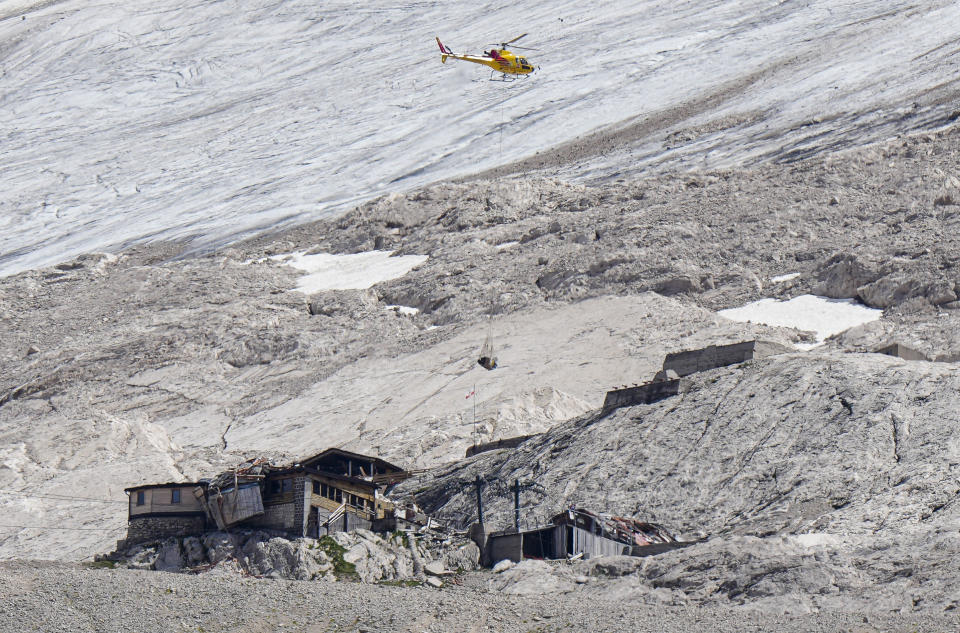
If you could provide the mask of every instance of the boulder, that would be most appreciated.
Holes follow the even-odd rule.
[[[385,580],[405,579],[413,577],[411,555],[402,544],[385,540],[366,530],[358,530],[352,534],[341,536],[337,538],[347,550],[343,555],[344,561],[354,565],[357,574],[361,581],[370,583]]]
[[[427,574],[435,576],[441,576],[448,575],[452,573],[447,569],[442,561],[432,561],[424,565],[424,570]]]
[[[180,543],[179,539],[171,538],[164,542],[160,547],[153,568],[158,571],[180,571],[185,565]]]
[[[236,543],[231,535],[224,532],[212,532],[203,535],[200,540],[206,552],[207,559],[211,564],[215,565],[221,562],[235,557],[236,551]]]
[[[813,289],[813,293],[822,296],[833,298],[854,298],[858,296],[858,289],[866,284],[872,283],[880,277],[880,273],[860,260],[855,255],[847,254],[837,254],[820,264],[816,274],[817,283]]]
[[[331,567],[322,551],[310,549],[304,539],[293,541],[281,538],[271,538],[263,542],[260,535],[255,534],[244,543],[241,551],[245,557],[245,567],[249,573],[268,577],[301,580],[309,580],[321,575]]]
[[[479,567],[480,559],[480,548],[472,541],[460,546],[456,549],[445,553],[443,559],[443,563],[447,569],[454,570],[472,571]]]
[[[158,552],[156,547],[135,546],[132,551],[127,554],[126,567],[134,569],[153,569],[158,556]]]
[[[378,297],[369,290],[329,290],[312,296],[308,307],[310,315],[333,317],[353,317],[366,314],[378,308]],[[403,305],[412,305],[407,303],[397,302]]]
[[[271,332],[255,332],[243,337],[225,343],[220,356],[223,361],[237,368],[266,364],[282,359],[289,358],[299,347],[299,340],[296,335],[286,336]]]
[[[507,571],[515,566],[514,562],[508,559],[504,559],[495,564],[491,570],[495,573],[501,573]]]
[[[698,278],[683,275],[679,275],[662,280],[654,286],[654,291],[662,295],[669,296],[673,295],[699,292],[702,289]]]
[[[545,273],[536,280],[537,287],[544,291],[554,291],[569,285],[580,273],[573,270],[563,269]]]
[[[565,593],[573,590],[576,586],[572,576],[567,572],[556,569],[544,561],[532,560],[524,560],[493,579],[490,583],[492,587],[504,593],[515,595],[536,595]]]
[[[628,556],[605,556],[590,562],[591,574],[615,577],[627,576],[636,572],[643,564],[643,560],[639,558]]]
[[[925,297],[932,305],[944,305],[952,303],[958,299],[954,283],[941,279],[931,283],[926,290]]]
[[[311,580],[319,576],[325,575],[332,566],[328,561],[325,554],[320,550],[311,550],[303,539],[297,541],[292,553],[293,557],[291,564],[291,577],[297,580]]]
[[[205,563],[206,557],[205,549],[200,539],[194,536],[183,538],[182,543],[183,552],[187,566],[192,567]]]
[[[858,288],[858,294],[862,301],[868,305],[878,308],[887,308],[899,305],[910,299],[917,298],[925,299],[934,305],[946,304],[958,300],[952,283],[946,280],[940,279],[929,281],[916,277],[907,273],[895,273]]]

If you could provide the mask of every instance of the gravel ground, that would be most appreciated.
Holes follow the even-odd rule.
[[[31,561],[10,561],[0,564],[0,631],[100,632],[174,632],[359,631],[583,631],[727,632],[754,631],[871,633],[881,631],[926,632],[960,629],[960,616],[908,616],[855,613],[821,613],[798,616],[781,616],[742,610],[682,609],[578,600],[575,594],[541,597],[508,596],[485,589],[491,572],[478,572],[461,577],[461,584],[439,588],[283,581],[231,576],[197,576],[145,571],[93,568],[85,565]]]

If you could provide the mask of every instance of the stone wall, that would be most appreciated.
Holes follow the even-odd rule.
[[[297,523],[294,528],[296,537],[303,537],[307,536],[308,524],[312,491],[312,484],[307,477],[299,476],[294,479],[293,487],[294,507],[294,513]]]
[[[894,343],[875,350],[876,353],[897,357],[905,360],[920,361],[929,361],[930,359],[922,353],[899,343]]]
[[[127,537],[122,543],[126,546],[147,542],[163,540],[167,538],[200,534],[206,529],[206,520],[204,515],[187,515],[183,516],[165,516],[133,517],[128,522]]]
[[[246,527],[282,531],[294,538],[307,537],[310,508],[310,500],[312,492],[309,479],[302,476],[293,478],[292,493],[283,495],[282,500],[264,503],[264,514],[244,521],[241,526]]]
[[[727,345],[711,346],[701,349],[667,354],[664,360],[663,371],[671,370],[681,377],[716,368],[740,363],[756,358],[795,351],[783,345],[765,341],[749,341]]]
[[[603,411],[608,412],[621,407],[633,406],[641,404],[650,404],[677,394],[680,388],[680,379],[651,382],[637,386],[607,392],[603,406]]]
[[[297,520],[298,515],[295,501],[283,502],[264,504],[264,514],[260,516],[251,518],[246,520],[242,523],[242,527],[247,528],[260,528],[293,533],[299,528],[299,524]]]
[[[466,451],[466,457],[493,450],[497,450],[503,448],[515,448],[527,440],[536,435],[524,435],[515,437],[507,438],[492,442],[484,443],[474,446],[468,447]]]

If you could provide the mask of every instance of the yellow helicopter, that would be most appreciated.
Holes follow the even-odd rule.
[[[507,42],[501,43],[498,48],[493,48],[489,51],[484,51],[483,55],[458,55],[445,46],[437,36],[436,40],[441,51],[441,62],[445,64],[448,58],[456,59],[484,65],[493,69],[491,76],[491,81],[513,81],[519,76],[525,78],[535,71],[535,67],[524,58],[515,54],[505,47],[528,35],[525,33]],[[537,49],[514,46],[512,48],[523,50],[539,50]],[[500,79],[494,79],[493,75],[498,72],[502,74]]]

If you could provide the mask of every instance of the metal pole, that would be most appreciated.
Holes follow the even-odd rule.
[[[475,481],[477,501],[477,506],[478,522],[482,527],[484,523],[483,513],[482,498],[481,492],[482,482],[480,475],[477,475]]]
[[[477,400],[476,385],[474,382],[473,389],[473,421],[475,442],[474,445],[475,447],[479,445],[479,433],[477,425],[476,414],[476,402]]]
[[[515,480],[514,485],[514,493],[515,515],[515,528],[519,533],[520,527],[520,502],[519,498],[520,492],[520,487],[519,480]]]

